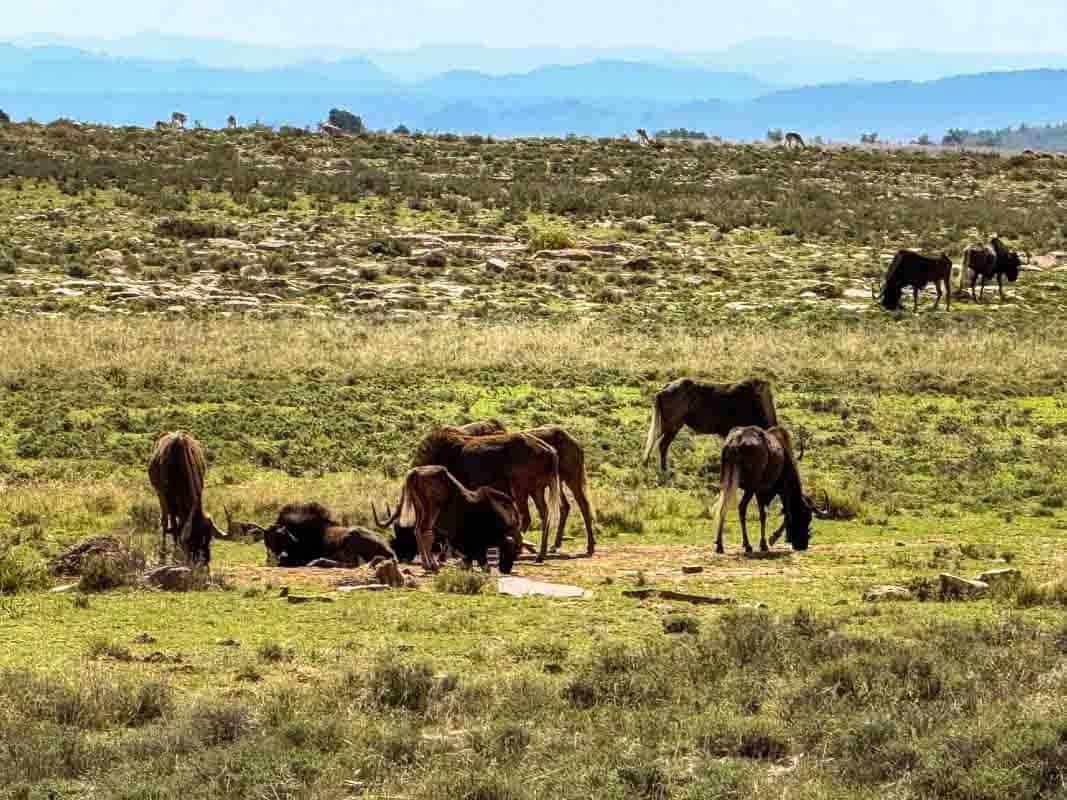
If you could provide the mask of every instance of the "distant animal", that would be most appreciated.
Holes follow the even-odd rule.
[[[358,527],[347,527],[334,519],[329,510],[318,502],[287,504],[280,510],[274,523],[263,532],[263,540],[268,556],[284,567],[303,566],[317,559],[328,559],[344,565],[356,565],[369,562],[376,558],[394,559],[395,555],[391,547],[374,532]]]
[[[183,112],[172,112],[171,119],[172,127],[176,129],[183,129],[187,121],[187,117]]]
[[[965,283],[969,278],[972,299],[979,301],[984,298],[984,291],[987,280],[995,276],[997,280],[1000,300],[1004,301],[1003,286],[1003,277],[1006,276],[1010,282],[1016,282],[1023,261],[1017,252],[1006,248],[999,238],[992,237],[991,246],[971,245],[964,250],[960,274],[960,292],[966,292]],[[981,290],[978,296],[975,295],[975,284],[981,278]]]
[[[890,265],[880,293],[880,304],[888,310],[895,310],[899,308],[904,287],[910,286],[913,290],[913,310],[917,312],[917,300],[919,292],[929,283],[933,283],[938,294],[934,306],[935,310],[942,299],[942,284],[944,285],[946,301],[946,309],[950,309],[951,301],[950,283],[952,272],[952,263],[948,256],[943,254],[937,257],[928,257],[909,250],[899,250]]]
[[[164,121],[156,121],[155,126],[154,125],[156,131],[164,131],[172,129],[172,124],[168,123]]]
[[[595,535],[593,529],[594,513],[588,497],[584,450],[579,442],[562,427],[555,425],[546,425],[521,432],[537,438],[554,448],[558,453],[560,479],[573,495],[583,516],[587,535],[587,555],[593,555],[595,551]],[[505,428],[497,419],[486,419],[456,427],[457,431],[474,436],[505,433]],[[566,492],[560,492],[561,513],[554,543],[551,548],[554,552],[561,547],[570,508]]]
[[[655,149],[662,149],[666,146],[664,142],[650,138],[646,130],[642,128],[638,128],[636,131],[640,144]]]
[[[320,123],[319,128],[322,134],[329,137],[343,137],[347,135],[343,129],[337,126],[327,122]]]
[[[417,445],[413,466],[442,465],[465,487],[472,489],[488,486],[510,494],[519,510],[522,531],[530,525],[528,499],[532,497],[542,519],[542,537],[537,559],[542,562],[547,552],[549,531],[557,528],[560,520],[561,500],[559,458],[555,449],[536,437],[523,433],[473,436],[447,426],[435,429]]]
[[[159,499],[162,532],[161,553],[165,558],[167,537],[172,537],[188,563],[206,565],[210,562],[210,546],[213,536],[227,537],[204,512],[202,503],[206,464],[202,446],[191,434],[179,431],[162,435],[157,441],[148,466],[149,480]]]
[[[238,127],[238,123],[237,119],[235,115],[230,115],[227,119],[227,129],[235,129]]]
[[[426,570],[436,570],[437,562],[432,549],[435,532],[439,533],[448,546],[470,560],[487,566],[490,547],[498,549],[500,571],[509,574],[522,546],[520,513],[511,495],[487,486],[471,490],[458,481],[443,465],[415,467],[406,475],[396,511],[381,519],[372,506],[376,523],[384,530],[395,524],[414,529],[420,561]]]
[[[792,131],[785,134],[784,141],[785,146],[790,147],[794,147],[805,148],[805,144],[803,139],[799,133],[793,132]]]
[[[766,381],[751,378],[732,384],[702,383],[685,377],[668,384],[655,395],[651,420],[644,452],[644,463],[647,464],[654,448],[659,447],[661,471],[667,471],[667,451],[678,433],[685,425],[698,434],[716,434],[724,438],[735,426],[754,425],[767,428],[777,425],[777,417],[770,385]]]
[[[766,529],[766,508],[775,497],[781,497],[784,513],[783,525],[773,534],[770,544],[774,545],[784,529],[787,542],[796,550],[807,550],[810,540],[810,527],[814,512],[804,496],[789,433],[782,427],[766,429],[756,426],[745,426],[733,429],[726,438],[721,452],[720,495],[713,509],[712,518],[717,521],[716,553],[723,553],[723,530],[726,512],[735,502],[738,487],[744,491],[739,507],[739,515],[745,552],[753,552],[747,534],[746,515],[748,504],[754,495],[757,499],[761,528],[760,551],[767,551]]]

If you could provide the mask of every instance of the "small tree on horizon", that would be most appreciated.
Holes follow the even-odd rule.
[[[766,138],[770,143],[781,143],[784,138],[784,133],[782,129],[778,128],[779,129],[771,129],[767,131]]]
[[[10,124],[11,120],[8,114],[1,109],[0,110],[0,124],[6,125]]]
[[[362,134],[365,130],[364,123],[360,117],[346,110],[334,108],[330,110],[328,120],[330,124],[344,131],[358,134]]]

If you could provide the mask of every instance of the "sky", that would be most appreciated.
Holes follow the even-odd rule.
[[[330,45],[356,48],[405,48],[422,44],[459,43],[509,47],[536,45],[608,47],[642,45],[689,51],[713,51],[752,38],[781,37],[827,41],[869,49],[912,47],[943,51],[1067,52],[1067,3],[1062,0],[787,0],[491,0],[241,0],[32,0],[1,0],[0,40],[27,33],[47,33],[74,36],[120,36],[146,30],[275,45]]]

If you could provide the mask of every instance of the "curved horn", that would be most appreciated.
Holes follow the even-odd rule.
[[[399,517],[400,513],[400,508],[399,504],[395,512],[391,512],[387,502],[385,508],[387,517],[383,522],[378,516],[375,505],[372,500],[372,512],[376,525],[383,529],[387,529],[393,525]]]
[[[824,500],[823,508],[820,508],[812,502],[811,507],[814,516],[819,519],[831,519],[830,506],[831,505],[828,492],[826,489],[821,490]]]

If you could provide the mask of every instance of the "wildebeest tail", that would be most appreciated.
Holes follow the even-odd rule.
[[[553,532],[558,529],[561,512],[561,484],[559,470],[559,457],[555,449],[546,445],[551,452],[551,462],[552,468],[550,481],[548,487],[548,496],[547,500],[548,510],[548,530]]]
[[[413,486],[416,474],[413,470],[409,474],[403,486],[400,501],[400,507],[398,523],[401,526],[407,528],[415,526],[417,514],[413,500]]]
[[[768,382],[760,380],[756,382],[756,388],[760,404],[761,404],[765,419],[765,424],[761,427],[769,428],[778,426],[776,411],[771,388]]]
[[[966,280],[970,267],[971,258],[973,254],[971,248],[967,247],[964,251],[961,263],[959,282],[959,291],[963,293],[966,289]]]
[[[643,464],[647,465],[647,463],[653,450],[663,436],[663,432],[662,411],[660,405],[660,396],[657,394],[653,402],[653,409],[643,457]]]
[[[724,462],[721,469],[720,494],[712,509],[712,518],[716,523],[726,511],[734,505],[739,481],[739,470],[736,464]]]

